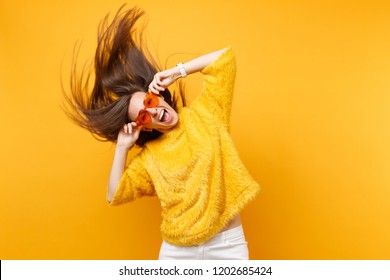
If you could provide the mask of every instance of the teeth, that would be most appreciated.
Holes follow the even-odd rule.
[[[164,114],[164,112],[166,110],[163,109],[160,114],[159,118],[160,122],[162,118]]]

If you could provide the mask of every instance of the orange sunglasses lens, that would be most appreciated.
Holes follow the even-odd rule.
[[[137,125],[145,125],[149,124],[152,120],[152,118],[149,112],[145,110],[147,108],[151,108],[155,107],[159,105],[159,100],[158,96],[150,92],[148,92],[145,97],[144,102],[144,104],[145,108],[139,112],[139,114],[136,120]]]
[[[151,108],[155,107],[159,105],[159,101],[158,96],[150,92],[146,94],[144,101],[144,106],[147,108]]]
[[[138,116],[136,120],[137,125],[146,125],[150,123],[151,121],[151,116],[148,111],[143,110],[141,111],[140,111]]]

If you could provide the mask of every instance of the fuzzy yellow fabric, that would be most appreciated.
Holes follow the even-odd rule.
[[[177,126],[157,139],[147,143],[143,149],[129,164],[119,184],[118,189],[110,205],[122,204],[146,195],[158,195],[162,208],[162,221],[161,228],[162,236],[165,241],[178,246],[186,246],[197,245],[207,241],[217,233],[253,199],[260,189],[258,185],[250,175],[240,159],[229,133],[229,123],[236,70],[235,57],[230,46],[213,62],[201,71],[205,76],[202,93],[190,106],[182,108],[179,112],[179,121]]]

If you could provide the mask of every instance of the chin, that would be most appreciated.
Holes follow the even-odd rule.
[[[162,127],[158,128],[160,129],[156,129],[162,132],[166,132],[170,130],[176,126],[174,125],[170,125],[172,126]]]
[[[174,123],[167,126],[163,126],[155,129],[157,130],[164,133],[165,132],[169,131],[170,130],[176,126],[177,125],[177,121],[174,122]]]

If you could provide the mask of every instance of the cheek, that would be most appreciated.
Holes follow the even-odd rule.
[[[128,109],[128,119],[131,121],[135,121],[137,118],[140,111],[140,110],[144,109],[144,105],[143,104],[145,96],[145,94],[140,92],[135,92],[137,93],[134,93],[129,102]]]
[[[130,114],[131,113],[127,113],[127,118],[130,122],[134,120],[133,119]]]
[[[128,113],[128,117],[129,121],[130,121],[134,122],[137,118],[140,110],[136,110],[138,109],[134,106],[129,106]]]
[[[136,119],[136,117],[129,113],[128,114],[128,118],[129,122],[134,122]]]

